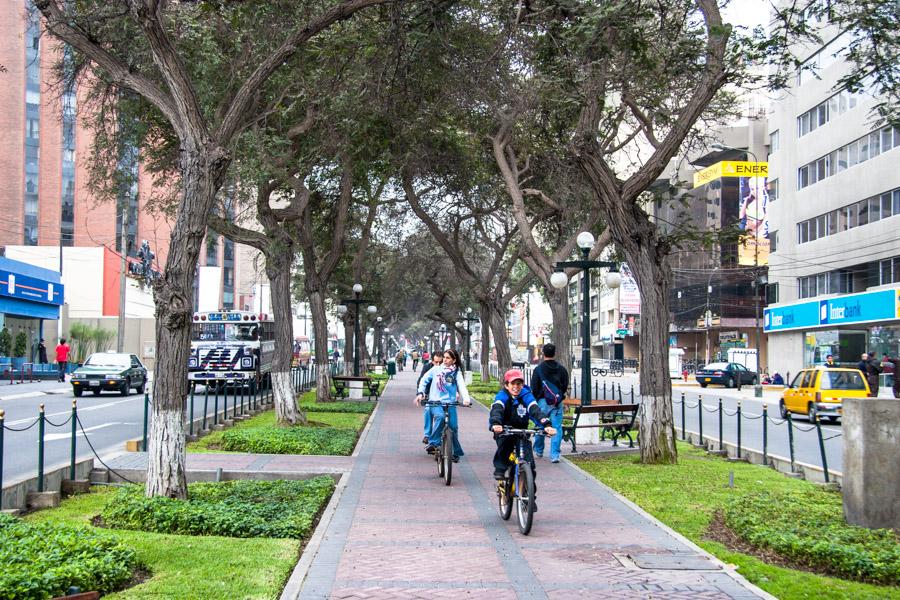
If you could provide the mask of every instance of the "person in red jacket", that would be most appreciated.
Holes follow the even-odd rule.
[[[59,374],[59,382],[65,382],[65,375],[67,368],[68,358],[70,351],[70,347],[67,343],[65,338],[61,338],[59,343],[56,348],[56,359],[58,364]]]

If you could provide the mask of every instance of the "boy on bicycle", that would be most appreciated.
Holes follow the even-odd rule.
[[[528,428],[529,418],[542,427],[548,435],[555,435],[556,431],[551,425],[550,420],[541,410],[530,389],[525,385],[524,374],[519,370],[513,369],[505,372],[503,388],[496,394],[494,402],[491,407],[489,421],[490,428],[494,434],[497,447],[493,460],[495,479],[502,480],[509,463],[509,457],[515,446],[515,438],[511,436],[500,436],[504,426],[520,429]],[[537,476],[531,443],[524,443],[525,458],[531,466],[532,474]]]

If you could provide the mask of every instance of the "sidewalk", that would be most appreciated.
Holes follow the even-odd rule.
[[[487,429],[487,411],[479,405],[460,410],[461,442],[467,454],[455,468],[452,486],[446,487],[421,443],[422,409],[413,405],[415,373],[403,372],[389,384],[362,442],[348,478],[343,479],[281,598],[324,599],[369,598],[486,598],[496,599],[631,598],[769,598],[709,555],[671,531],[564,460],[556,466],[544,459],[538,461],[539,510],[530,536],[520,536],[513,518],[504,523],[495,511],[496,496],[491,463],[495,445]]]

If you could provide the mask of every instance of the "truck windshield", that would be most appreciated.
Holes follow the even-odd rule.
[[[194,323],[192,326],[192,333],[191,337],[192,341],[240,342],[257,341],[258,337],[258,324],[254,323],[250,324],[226,323]]]

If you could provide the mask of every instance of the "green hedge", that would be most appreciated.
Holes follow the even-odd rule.
[[[227,430],[223,432],[222,443],[223,450],[242,452],[269,454],[338,455],[351,455],[357,438],[357,431],[350,429],[293,427],[289,428],[269,426]]]
[[[321,476],[303,481],[255,481],[247,480],[212,483],[195,483],[188,485],[190,498],[186,501],[162,497],[147,498],[144,494],[143,486],[128,486],[119,490],[104,507],[101,516],[108,527],[160,533],[238,537],[304,538],[310,534],[315,517],[328,500],[335,488],[332,477]]]
[[[376,406],[376,402],[301,402],[300,409],[306,412],[350,413],[367,414],[372,412]]]
[[[65,595],[72,585],[84,591],[97,591],[107,593],[122,587],[130,580],[138,562],[134,551],[120,544],[109,536],[87,528],[47,523],[32,524],[4,514],[0,514],[0,598],[30,599],[42,599]]]
[[[736,497],[727,504],[723,512],[726,524],[740,537],[756,547],[768,548],[782,556],[803,565],[823,569],[835,575],[850,579],[890,585],[900,585],[900,536],[890,530],[874,530],[848,525],[843,518],[841,494],[812,489],[803,491],[777,492],[761,492]]]

